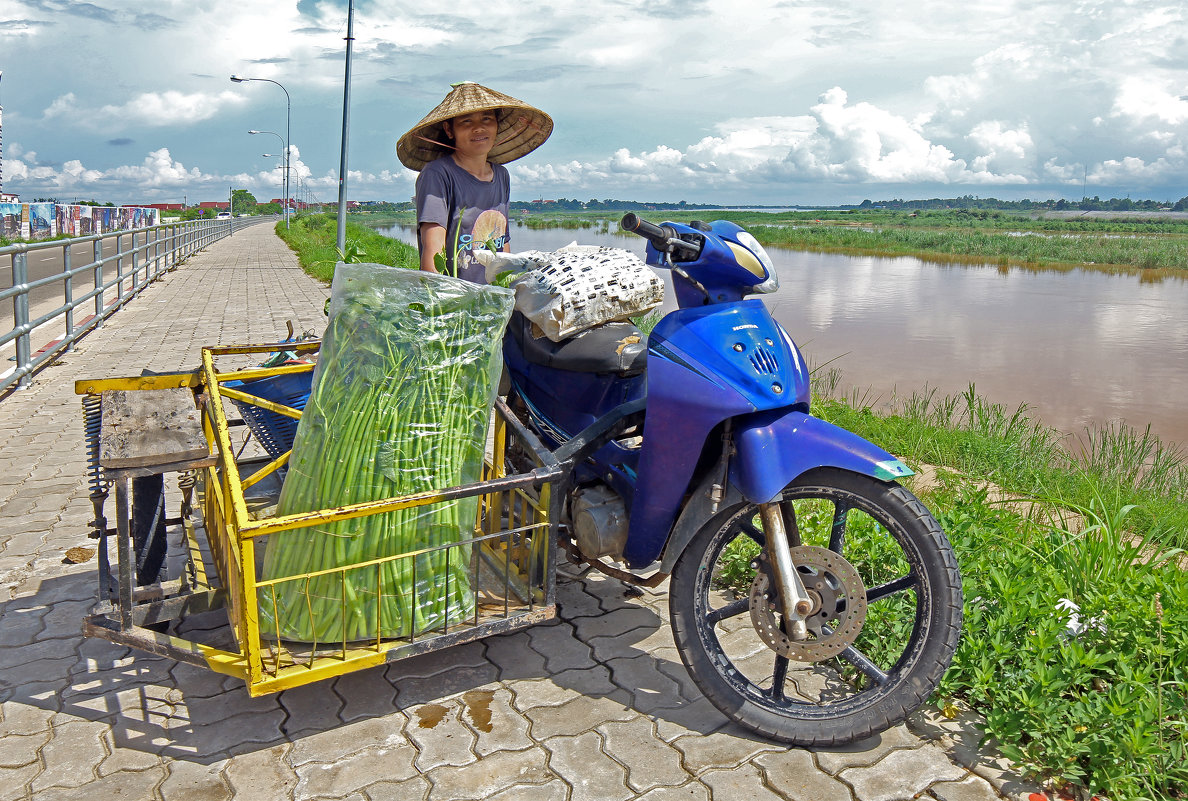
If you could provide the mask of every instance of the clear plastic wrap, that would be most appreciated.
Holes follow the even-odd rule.
[[[479,480],[490,412],[501,365],[501,340],[515,300],[511,291],[418,271],[371,264],[339,264],[334,277],[329,318],[309,399],[299,426],[276,514],[285,515],[447,488]],[[461,621],[473,613],[474,594],[469,581],[470,547],[453,544],[472,537],[479,499],[474,496],[272,534],[267,543],[258,598],[262,634],[295,641],[327,643],[406,636]]]

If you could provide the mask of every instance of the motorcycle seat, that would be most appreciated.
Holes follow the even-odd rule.
[[[647,338],[630,322],[611,322],[590,328],[560,342],[554,342],[544,336],[533,336],[533,323],[518,312],[514,312],[508,326],[508,334],[529,363],[572,372],[593,373],[616,373],[624,377],[642,374],[646,368]]]

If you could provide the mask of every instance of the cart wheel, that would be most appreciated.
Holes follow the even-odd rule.
[[[167,548],[165,514],[164,476],[159,474],[132,479],[131,528],[133,551],[136,562],[136,584],[143,586],[157,581],[165,558]]]

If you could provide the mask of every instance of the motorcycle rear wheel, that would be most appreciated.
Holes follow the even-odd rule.
[[[761,552],[764,537],[756,505],[745,504],[720,511],[694,537],[673,568],[670,592],[671,623],[678,650],[694,682],[717,708],[739,724],[768,738],[800,746],[829,747],[864,739],[901,722],[930,696],[950,663],[959,640],[962,617],[961,583],[957,563],[942,529],[925,506],[903,487],[846,471],[824,468],[806,474],[785,489],[781,502],[786,521],[794,522],[791,545],[805,560],[816,554],[816,564],[797,565],[805,584],[824,588],[824,594],[810,592],[826,613],[817,616],[816,634],[790,658],[772,647],[770,625],[766,643],[753,621],[781,621],[767,597],[775,598]],[[848,570],[822,548],[841,556],[858,572]]]

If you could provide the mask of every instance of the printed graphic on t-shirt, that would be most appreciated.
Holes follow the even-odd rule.
[[[494,209],[481,210],[477,209],[462,209],[457,232],[457,239],[453,251],[455,255],[454,262],[457,267],[459,276],[469,276],[473,270],[483,269],[472,256],[473,248],[487,247],[498,251],[502,249],[507,241],[508,220],[501,211]]]

